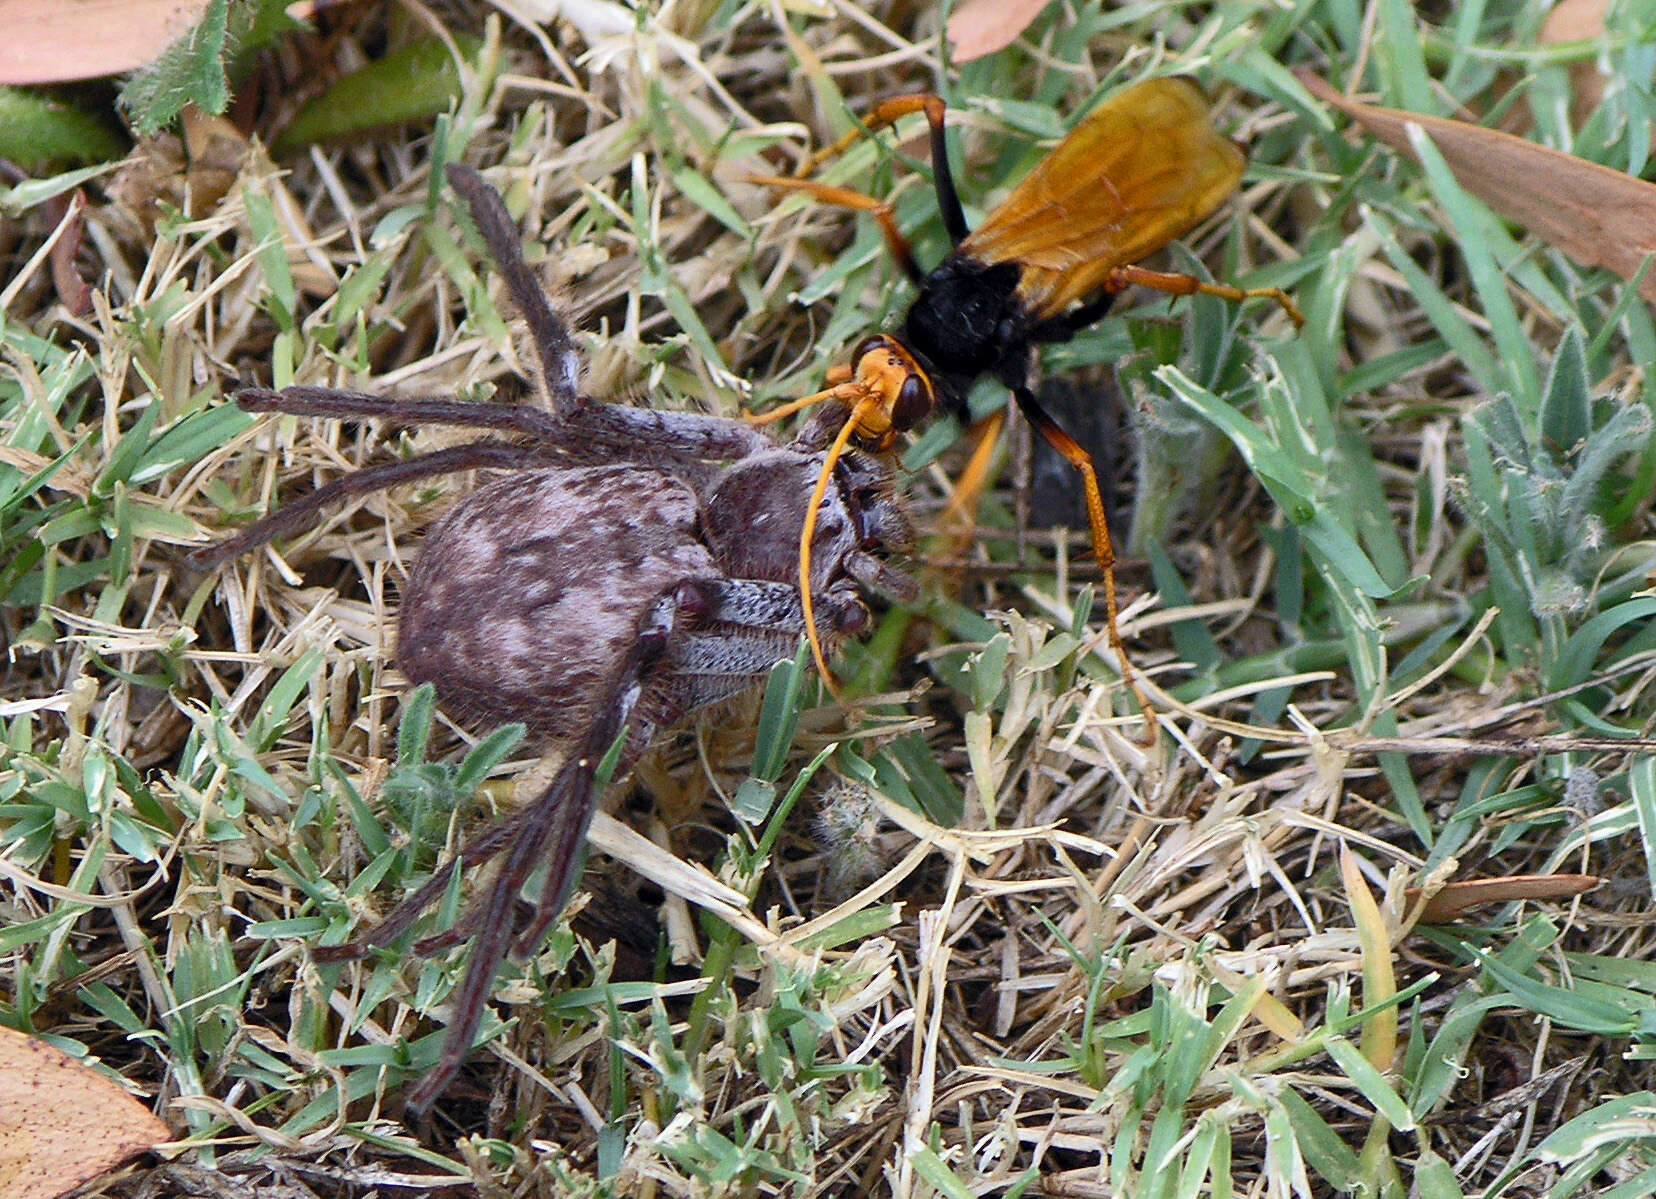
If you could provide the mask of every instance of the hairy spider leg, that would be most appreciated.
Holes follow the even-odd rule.
[[[634,459],[644,450],[669,461],[719,460],[738,458],[770,448],[771,442],[742,421],[697,413],[660,411],[599,402],[585,403],[566,418],[535,407],[467,401],[447,397],[382,395],[351,390],[299,385],[280,390],[245,388],[234,394],[235,403],[250,412],[272,412],[348,420],[378,420],[398,426],[432,425],[492,429],[515,433],[562,450],[574,460],[596,465],[621,458]]]
[[[646,607],[618,664],[593,690],[596,703],[575,738],[576,752],[540,797],[521,812],[470,843],[357,943],[316,949],[318,961],[350,960],[408,933],[454,881],[456,871],[504,857],[497,879],[453,927],[416,942],[420,954],[476,939],[438,1069],[413,1092],[413,1108],[422,1110],[450,1083],[477,1033],[492,980],[506,954],[531,950],[560,911],[574,877],[596,789],[595,764],[625,729],[624,765],[651,743],[658,727],[722,700],[759,678],[808,624],[818,638],[836,639],[866,631],[869,617],[856,589],[859,581],[902,596],[915,594],[915,584],[881,558],[879,548],[906,547],[908,530],[899,510],[878,498],[889,464],[876,460],[856,470],[842,462],[840,473],[876,497],[861,509],[860,543],[835,542],[839,561],[807,616],[812,594],[768,574],[763,551],[728,556],[750,529],[741,516],[700,530],[702,545],[718,529],[721,549],[711,566],[737,561],[761,577],[681,575],[663,592],[653,580],[637,595]],[[835,413],[821,413],[790,447],[780,447],[741,421],[583,403],[566,418],[535,411],[425,397],[402,400],[325,388],[301,387],[279,392],[252,388],[236,398],[248,410],[501,429],[528,438],[528,444],[492,439],[358,472],[305,498],[286,520],[274,514],[224,543],[197,552],[211,562],[283,532],[298,517],[346,494],[473,464],[515,469],[576,465],[672,470],[682,488],[727,479],[736,497],[765,496],[768,488],[795,502],[817,468],[811,461],[839,425]],[[863,364],[858,383],[870,407],[851,426],[869,435],[892,415],[928,410],[934,398],[925,379],[908,379],[896,354]],[[548,883],[524,926],[515,898],[543,860],[548,863]],[[562,327],[547,305],[541,331]],[[811,507],[813,517],[827,502],[821,487]],[[585,439],[609,443],[599,452],[589,452]],[[778,570],[792,573],[785,547]],[[747,459],[716,471],[714,461]]]
[[[510,952],[524,953],[538,941],[560,909],[570,887],[592,817],[597,767],[629,722],[643,690],[645,677],[664,652],[678,610],[673,594],[658,599],[641,623],[638,637],[606,686],[606,698],[583,738],[544,792],[515,824],[518,832],[479,910],[466,976],[454,999],[454,1017],[446,1032],[441,1059],[408,1096],[408,1107],[415,1113],[423,1112],[450,1084],[472,1049],[495,977]],[[519,893],[544,862],[547,868],[545,884],[531,921],[520,930],[518,916]],[[631,729],[629,739],[649,740]]]
[[[567,421],[541,409],[518,405],[482,403],[456,399],[452,396],[388,395],[318,386],[296,385],[278,391],[266,388],[240,388],[233,397],[238,406],[249,412],[267,412],[355,421],[376,420],[398,426],[431,425],[494,429],[515,433],[557,445],[569,438]]]
[[[187,556],[186,563],[193,569],[206,570],[276,539],[306,528],[313,514],[346,498],[437,475],[482,468],[517,469],[554,465],[562,458],[557,450],[490,439],[482,440],[360,470],[338,478],[275,510],[244,530],[196,550]]]
[[[355,472],[308,493],[238,533],[193,551],[186,560],[193,569],[207,569],[302,527],[307,517],[343,498],[427,477],[479,468],[521,469],[562,464],[595,464],[637,456],[641,449],[659,454],[665,460],[718,460],[744,457],[771,445],[745,422],[691,413],[660,412],[609,405],[587,405],[566,420],[538,409],[428,397],[399,398],[331,388],[296,386],[279,391],[257,388],[239,390],[233,399],[245,410],[352,420],[378,420],[397,425],[440,425],[501,430],[526,435],[536,444],[482,440]]]
[[[445,171],[452,188],[466,200],[472,219],[506,283],[509,293],[529,324],[544,382],[556,412],[564,417],[573,413],[582,403],[578,388],[582,359],[563,321],[553,312],[544,291],[523,258],[519,233],[498,192],[472,167],[451,163]]]
[[[666,652],[708,673],[710,681],[686,699],[690,707],[704,707],[729,697],[734,689],[712,677],[717,673],[754,677],[776,659],[774,639],[762,635],[768,630],[797,631],[805,615],[804,593],[782,583],[712,578],[684,581],[657,600],[641,622],[639,636],[608,684],[597,715],[546,790],[515,816],[471,842],[374,928],[353,943],[314,950],[318,962],[355,960],[406,935],[426,909],[441,898],[457,869],[472,869],[507,851],[488,892],[450,928],[416,942],[412,951],[425,957],[471,939],[473,943],[464,981],[455,993],[441,1060],[408,1097],[411,1111],[423,1111],[450,1084],[472,1048],[495,976],[507,956],[531,953],[558,916],[572,887],[595,803],[596,768],[624,729],[628,734],[616,767],[622,771],[647,748],[655,733],[652,723],[635,719],[639,701]],[[829,590],[824,623],[836,635],[854,629],[867,617],[856,598]],[[520,917],[519,894],[538,870],[545,868],[546,880],[527,923]],[[755,634],[747,639],[716,631],[719,626],[747,627]]]

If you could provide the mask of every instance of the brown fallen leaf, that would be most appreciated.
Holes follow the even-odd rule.
[[[1656,185],[1568,154],[1502,132],[1463,122],[1354,102],[1312,72],[1301,71],[1296,76],[1314,94],[1352,117],[1374,136],[1404,155],[1414,158],[1406,127],[1418,125],[1430,138],[1462,186],[1502,215],[1516,222],[1586,267],[1603,267],[1628,280],[1636,274],[1648,255],[1656,252]],[[1656,273],[1650,273],[1639,288],[1645,299],[1656,303]]]
[[[1553,874],[1549,875],[1521,875],[1447,883],[1427,900],[1418,917],[1420,924],[1441,924],[1451,922],[1467,909],[1477,905],[1528,900],[1553,900],[1571,898],[1597,889],[1605,880],[1597,876],[1578,874]],[[1404,895],[1405,909],[1411,911],[1421,898],[1421,888],[1407,888]]]
[[[0,1026],[0,1194],[9,1199],[57,1199],[170,1138],[168,1127],[115,1083],[48,1044]]]
[[[130,70],[149,62],[196,24],[208,5],[206,0],[0,0],[0,26],[7,34],[0,42],[0,84],[23,86],[98,77]]]
[[[92,308],[91,287],[81,275],[74,261],[83,242],[85,198],[84,190],[76,189],[64,202],[63,213],[70,225],[53,247],[50,262],[54,285],[60,300],[68,311],[77,317],[86,315]]]
[[[234,185],[246,160],[249,144],[247,137],[227,118],[202,112],[195,104],[189,104],[179,113],[189,165],[187,176],[190,215],[198,219],[212,213]]]
[[[1050,0],[965,0],[954,9],[947,24],[947,34],[951,44],[951,57],[956,64],[966,63],[1003,49],[1017,39],[1047,5]]]
[[[1542,26],[1538,39],[1540,45],[1547,46],[1600,39],[1606,35],[1605,18],[1609,0],[1561,0],[1548,14]],[[1571,123],[1573,128],[1580,129],[1602,102],[1606,79],[1595,56],[1575,63],[1569,70],[1572,88],[1571,105]]]

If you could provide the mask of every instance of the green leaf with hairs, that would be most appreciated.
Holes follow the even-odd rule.
[[[222,114],[228,106],[230,91],[224,65],[229,39],[229,0],[210,0],[200,22],[163,52],[153,63],[135,73],[119,94],[119,104],[129,113],[134,129],[142,135],[153,135],[174,120],[186,105],[193,103],[205,113]]]

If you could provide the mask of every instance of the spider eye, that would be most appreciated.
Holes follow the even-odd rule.
[[[900,431],[905,431],[914,427],[930,414],[934,406],[934,399],[929,380],[923,374],[910,373],[903,382],[892,410],[891,419],[893,427]]]

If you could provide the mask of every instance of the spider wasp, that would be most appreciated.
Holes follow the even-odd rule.
[[[1066,341],[1107,314],[1117,295],[1136,284],[1176,295],[1211,294],[1237,302],[1257,296],[1277,302],[1298,328],[1304,320],[1288,295],[1278,288],[1243,289],[1135,265],[1208,218],[1238,186],[1246,163],[1243,149],[1213,130],[1203,92],[1187,78],[1171,77],[1146,80],[1117,92],[1082,119],[975,230],[969,230],[952,175],[944,134],[945,104],[937,95],[899,96],[877,105],[863,124],[872,133],[918,111],[928,120],[936,199],[954,249],[931,271],[922,270],[887,203],[806,177],[862,134],[858,129],[809,158],[796,177],[756,176],[749,181],[773,188],[802,191],[826,203],[868,211],[878,220],[894,258],[918,289],[899,335],[881,334],[862,341],[852,355],[853,366],[830,372],[831,387],[755,418],[769,422],[824,400],[837,400],[850,410],[830,457],[850,444],[876,453],[891,450],[898,436],[943,409],[968,424],[967,395],[976,380],[987,375],[1002,382],[1027,420],[1081,475],[1095,556],[1103,575],[1108,638],[1155,740],[1154,711],[1135,678],[1119,630],[1113,547],[1092,457],[1040,403],[1031,385],[1038,345]],[[1004,409],[987,426],[959,487],[966,496],[981,488]],[[800,578],[809,575],[811,529],[808,521],[800,540]],[[811,640],[821,676],[832,681],[821,647]],[[818,489],[826,490],[827,464]]]

